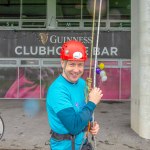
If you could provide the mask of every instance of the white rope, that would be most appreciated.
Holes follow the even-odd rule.
[[[95,54],[94,69],[94,74],[93,83],[93,87],[96,87],[96,74],[97,60],[97,55],[99,43],[99,34],[100,30],[101,16],[102,2],[102,0],[100,0],[99,7],[98,23],[97,33],[96,48]],[[96,141],[95,136],[92,137],[94,141],[94,150],[97,150]],[[92,122],[94,123],[95,117],[93,112],[93,115],[92,120],[93,118]]]
[[[97,60],[97,55],[99,43],[99,35],[100,29],[101,15],[102,1],[103,0],[100,0],[99,6],[99,10],[98,23],[97,35],[96,46],[95,56],[94,67],[94,74],[93,83],[93,87],[97,86],[96,85],[96,74]]]

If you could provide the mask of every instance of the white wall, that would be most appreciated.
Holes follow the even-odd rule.
[[[131,64],[132,62],[131,69],[131,128],[138,134],[142,137],[148,139],[150,139],[150,14],[150,0],[131,0],[131,52]]]

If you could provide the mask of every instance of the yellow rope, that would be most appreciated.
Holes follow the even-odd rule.
[[[92,33],[92,38],[91,47],[90,51],[91,49],[90,54],[90,59],[89,74],[89,78],[88,76],[86,80],[87,84],[87,88],[88,86],[87,93],[88,93],[91,91],[92,87],[92,79],[91,75],[92,69],[92,55],[93,49],[94,35],[95,20],[95,16],[96,4],[96,0],[94,0],[94,5],[93,14],[93,18]],[[86,137],[88,138],[88,134],[90,130],[90,128],[91,126],[89,121],[88,125],[88,129],[86,133]],[[86,102],[88,102],[88,94],[87,94],[86,98]]]
[[[88,76],[86,80],[88,88],[88,91],[89,93],[92,87],[92,80],[91,76],[92,68],[92,56],[93,48],[94,38],[94,34],[95,20],[96,4],[96,0],[94,0],[94,4],[93,15],[92,30],[92,38],[91,47],[90,51],[91,49],[90,54],[90,60],[89,73],[89,78]]]

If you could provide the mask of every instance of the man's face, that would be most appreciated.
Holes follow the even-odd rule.
[[[84,61],[66,61],[62,60],[61,63],[63,69],[63,73],[62,75],[69,81],[73,83],[75,83],[79,78],[80,77],[81,77],[84,71]]]

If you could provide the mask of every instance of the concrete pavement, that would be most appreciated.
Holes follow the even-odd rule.
[[[39,101],[40,107],[38,114],[32,117],[26,115],[24,109],[24,100],[0,100],[0,115],[3,119],[5,126],[5,131],[3,136],[0,142],[0,149],[3,150],[20,150],[24,149],[41,150],[48,150],[49,148],[48,142],[49,138],[49,128],[47,120],[47,115],[45,109],[45,100]],[[130,102],[120,102],[122,103],[117,102],[111,103],[113,102],[101,102],[97,107],[95,111],[95,119],[100,123],[101,129],[98,135],[96,136],[97,150],[150,150],[150,141],[139,137],[130,127]]]

